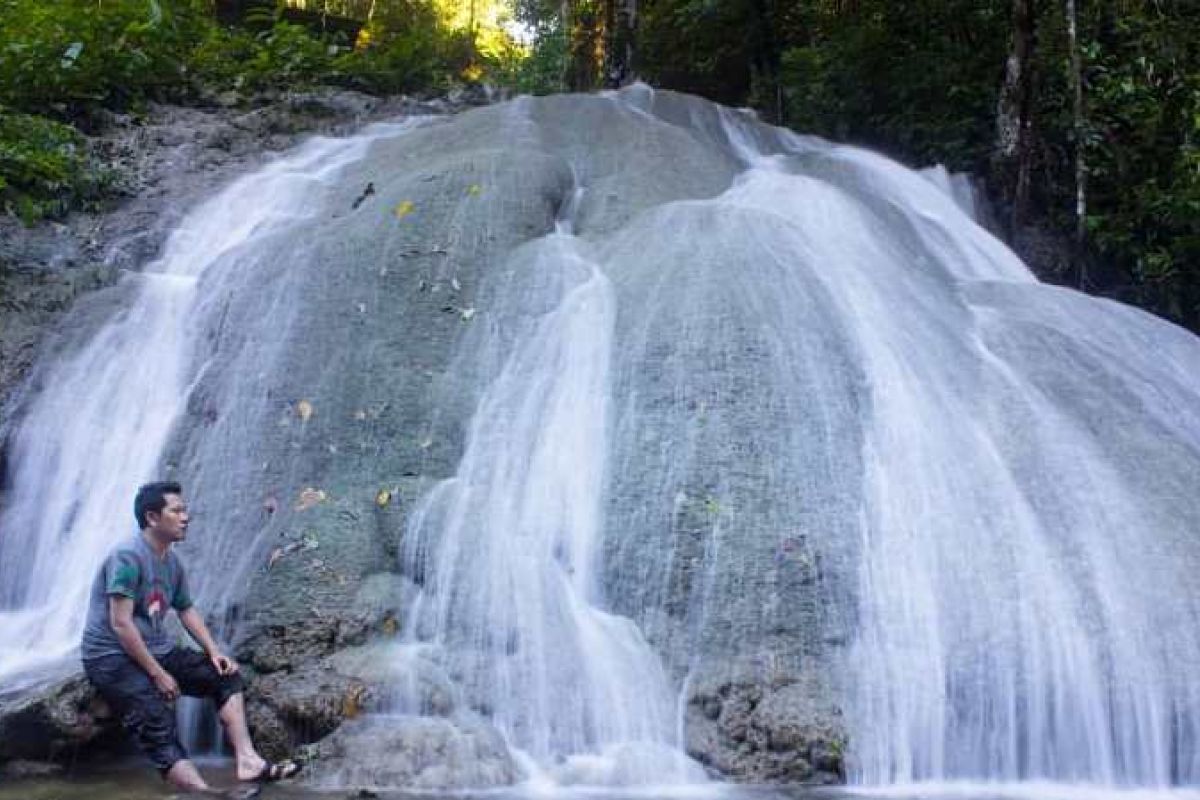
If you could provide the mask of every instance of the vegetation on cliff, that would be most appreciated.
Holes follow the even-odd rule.
[[[479,14],[462,20],[458,4],[447,0],[377,0],[356,19],[337,16],[337,12],[359,12],[346,3],[323,3],[327,16],[281,3],[215,3],[210,0],[0,0],[0,206],[30,221],[62,213],[98,198],[112,176],[88,159],[80,134],[93,128],[104,109],[136,113],[149,101],[206,102],[232,92],[243,98],[256,92],[301,88],[318,84],[342,86],[376,94],[438,91],[456,82],[513,77],[519,47],[505,31],[501,4],[478,1]],[[235,24],[226,24],[219,12],[233,4]]]

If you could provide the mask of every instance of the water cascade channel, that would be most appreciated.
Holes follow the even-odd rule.
[[[1138,310],[1042,283],[976,219],[970,189],[941,171],[915,172],[872,153],[790,133],[704,101],[637,85],[613,94],[521,99],[446,119],[311,143],[235,184],[188,216],[159,261],[128,280],[124,308],[56,363],[44,365],[8,448],[9,488],[0,516],[0,682],[15,687],[75,646],[87,583],[107,547],[129,532],[130,487],[170,466],[194,497],[196,537],[186,545],[203,604],[227,621],[234,638],[381,605],[379,586],[402,596],[392,672],[420,660],[455,707],[494,728],[528,777],[581,784],[700,783],[711,770],[768,782],[844,768],[848,781],[869,786],[951,781],[1062,782],[1153,788],[1200,785],[1200,365],[1200,339]],[[379,720],[437,714],[416,682],[380,693]]]

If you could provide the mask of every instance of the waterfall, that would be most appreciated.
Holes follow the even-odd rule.
[[[318,138],[236,182],[189,213],[170,236],[159,259],[114,289],[131,297],[123,309],[80,348],[46,369],[39,382],[40,389],[10,440],[8,462],[10,487],[0,520],[0,684],[12,691],[40,679],[48,668],[75,653],[85,618],[87,598],[95,573],[110,548],[136,530],[131,504],[138,485],[161,475],[163,451],[186,402],[190,386],[204,370],[205,322],[194,314],[203,301],[196,288],[205,281],[205,291],[220,294],[223,278],[251,265],[254,241],[299,225],[319,208],[319,192],[346,164],[361,158],[372,140],[396,131],[386,126],[350,140]]]
[[[573,785],[703,781],[697,762],[756,781],[791,780],[840,768],[859,786],[951,781],[1073,782],[1158,788],[1200,781],[1200,339],[1136,309],[1038,282],[1022,262],[979,224],[969,186],[939,170],[915,172],[870,152],[793,134],[707,102],[639,85],[606,95],[527,98],[462,114],[407,137],[318,141],[239,183],[191,215],[152,270],[128,280],[132,303],[72,356],[47,368],[12,443],[9,504],[0,523],[0,680],[7,682],[75,646],[87,584],[106,547],[128,531],[128,498],[170,456],[205,503],[202,597],[281,652],[311,628],[334,650],[401,626],[395,663],[375,673],[404,678],[377,724],[434,715],[406,730],[415,738],[462,723],[474,754],[501,737],[535,776]],[[370,610],[396,612],[368,633]],[[429,767],[431,784],[454,771]]]

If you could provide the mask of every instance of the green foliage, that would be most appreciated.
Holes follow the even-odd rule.
[[[640,9],[639,51],[642,55],[639,70],[652,82],[674,89],[699,94],[728,104],[741,105],[749,99],[751,68],[755,53],[745,31],[754,27],[757,14],[753,3],[748,0],[717,2],[713,0],[659,0]]]
[[[536,24],[532,45],[499,66],[498,72],[503,76],[502,81],[518,92],[539,95],[547,95],[568,90],[567,77],[570,66],[570,39],[556,17]]]
[[[0,0],[0,205],[28,220],[57,215],[100,199],[115,177],[88,160],[84,139],[74,125],[87,129],[99,109],[135,109],[151,100],[182,100],[233,89],[247,96],[266,89],[293,89],[320,84],[338,84],[377,93],[435,90],[463,77],[477,80],[484,72],[515,73],[520,53],[507,45],[496,0],[476,0],[462,25],[435,0],[385,0],[332,4],[344,12],[375,13],[357,43],[340,34],[324,34],[284,20],[280,6],[268,1],[252,9],[246,27],[230,29],[216,23],[208,0]],[[446,6],[459,15],[457,4]]]
[[[182,57],[207,22],[203,13],[189,3],[164,0],[110,0],[102,3],[86,0],[61,0],[51,3],[40,0],[0,0],[0,93],[0,103],[32,113],[50,112],[67,119],[89,106],[126,107],[148,97],[169,96],[183,81],[186,66]]]
[[[71,208],[87,204],[100,198],[113,180],[112,173],[96,167],[89,161],[82,136],[72,127],[43,118],[13,111],[0,106],[0,204],[8,213],[15,213],[29,223],[45,217],[59,216]]]
[[[453,51],[447,41],[430,30],[417,29],[404,31],[385,37],[377,37],[374,43],[360,51],[344,54],[336,60],[336,67],[343,82],[360,89],[382,94],[403,92],[432,87],[446,82],[451,71],[447,56]]]
[[[247,56],[239,65],[240,71],[234,82],[250,88],[260,88],[268,86],[281,86],[302,87],[327,80],[333,69],[333,55],[338,52],[336,44],[326,42],[311,35],[301,26],[281,21],[256,37],[255,45]]]
[[[1132,299],[1147,308],[1200,330],[1200,56],[1196,45],[1200,31],[1200,11],[1180,8],[1169,14],[1146,9],[1143,13],[1097,18],[1085,52],[1090,125],[1085,144],[1093,209],[1087,221],[1089,232],[1102,257],[1125,269],[1132,278]]]
[[[824,8],[818,4],[797,19],[805,40],[783,50],[781,70],[786,122],[796,128],[876,147],[918,163],[942,162],[955,169],[975,169],[985,164],[994,138],[992,114],[996,105],[1000,71],[1005,55],[1007,1],[954,0],[950,2],[902,4],[864,1],[853,11]]]

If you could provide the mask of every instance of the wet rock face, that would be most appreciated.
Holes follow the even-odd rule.
[[[478,720],[467,719],[453,720],[424,717],[366,719],[347,723],[318,746],[312,782],[318,786],[363,788],[401,786],[416,790],[441,790],[496,787],[515,783],[520,773],[502,738],[495,730]]]
[[[737,780],[754,783],[842,783],[845,779],[844,755],[847,741],[839,710],[798,682],[775,687],[744,683],[721,685],[711,692],[700,691],[691,695],[687,711],[687,745],[689,754],[707,766]]]
[[[344,720],[358,716],[367,699],[368,688],[360,679],[335,672],[324,663],[318,662],[291,673],[277,673],[253,679],[249,718],[258,747],[269,757],[278,759],[289,756],[297,745],[318,741],[338,728]]]
[[[120,726],[103,700],[98,697],[82,673],[53,681],[34,692],[17,697],[0,697],[0,763],[11,761],[47,762],[73,757],[81,751],[117,739]]]

